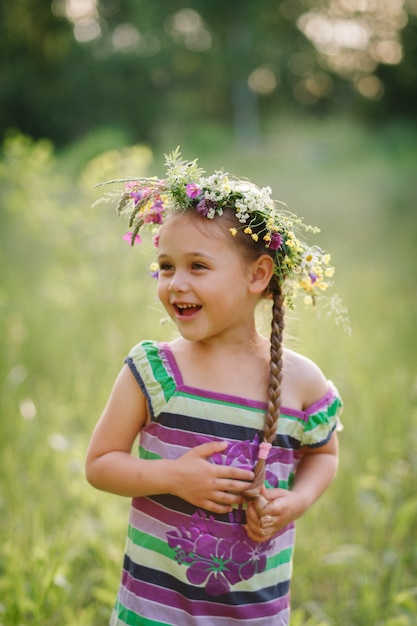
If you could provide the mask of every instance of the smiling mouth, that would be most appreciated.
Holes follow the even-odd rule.
[[[202,308],[200,305],[186,304],[175,304],[174,307],[177,312],[179,316],[184,317],[191,316]]]

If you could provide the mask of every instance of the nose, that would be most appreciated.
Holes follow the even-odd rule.
[[[176,270],[169,283],[168,288],[169,292],[174,293],[183,293],[188,290],[188,283],[184,272]]]

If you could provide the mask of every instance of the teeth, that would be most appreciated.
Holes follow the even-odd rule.
[[[177,304],[176,306],[180,309],[194,308],[198,305],[188,304]]]

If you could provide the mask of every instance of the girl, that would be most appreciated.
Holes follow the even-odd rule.
[[[158,250],[158,296],[179,330],[179,337],[167,344],[144,340],[132,349],[117,379],[108,402],[92,436],[86,460],[87,479],[94,487],[132,498],[122,578],[110,625],[228,626],[253,622],[258,626],[283,626],[289,624],[289,593],[295,522],[318,498],[335,477],[338,455],[336,431],[341,404],[337,391],[312,361],[282,346],[284,302],[291,304],[300,291],[310,305],[324,291],[333,272],[327,256],[317,247],[308,247],[295,232],[304,225],[298,218],[273,206],[269,188],[259,189],[249,183],[231,179],[221,171],[207,178],[195,162],[182,162],[178,150],[168,157],[166,179],[139,179],[127,182],[117,209],[130,214],[130,241],[134,244],[143,225],[158,229],[155,239]],[[264,297],[272,299],[272,327],[270,340],[260,335],[255,326],[255,306]],[[131,455],[132,444],[139,433],[139,459]]]

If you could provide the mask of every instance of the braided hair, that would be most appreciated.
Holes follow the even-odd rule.
[[[281,275],[280,279],[274,272],[266,291],[263,296],[272,299],[272,313],[270,343],[270,368],[267,406],[262,441],[260,445],[260,450],[264,446],[268,449],[275,441],[281,405],[281,388],[283,364],[284,301],[282,286],[282,280],[286,278]],[[244,491],[245,500],[253,500],[258,517],[261,518],[263,509],[267,506],[268,502],[261,494],[261,488],[265,480],[266,455],[260,453],[254,469],[255,477],[249,488]],[[249,237],[240,229],[233,239],[248,259],[255,259],[265,253],[270,255],[276,264],[280,263],[282,251],[269,250],[265,247],[261,239],[256,239]],[[232,225],[236,225],[235,211],[226,209],[222,217]],[[256,225],[252,230],[256,232]],[[262,229],[261,223],[258,230]]]
[[[267,444],[267,449],[275,440],[280,413],[281,401],[281,389],[283,362],[282,356],[283,350],[284,310],[282,292],[281,287],[277,285],[272,293],[273,303],[272,310],[271,333],[270,340],[271,344],[270,351],[270,372],[267,407],[265,418],[263,437],[263,444]],[[256,512],[259,518],[262,518],[262,513],[269,502],[261,494],[261,488],[265,480],[265,455],[260,454],[258,460],[254,469],[255,477],[249,489],[246,489],[243,495],[248,500],[253,500]]]

